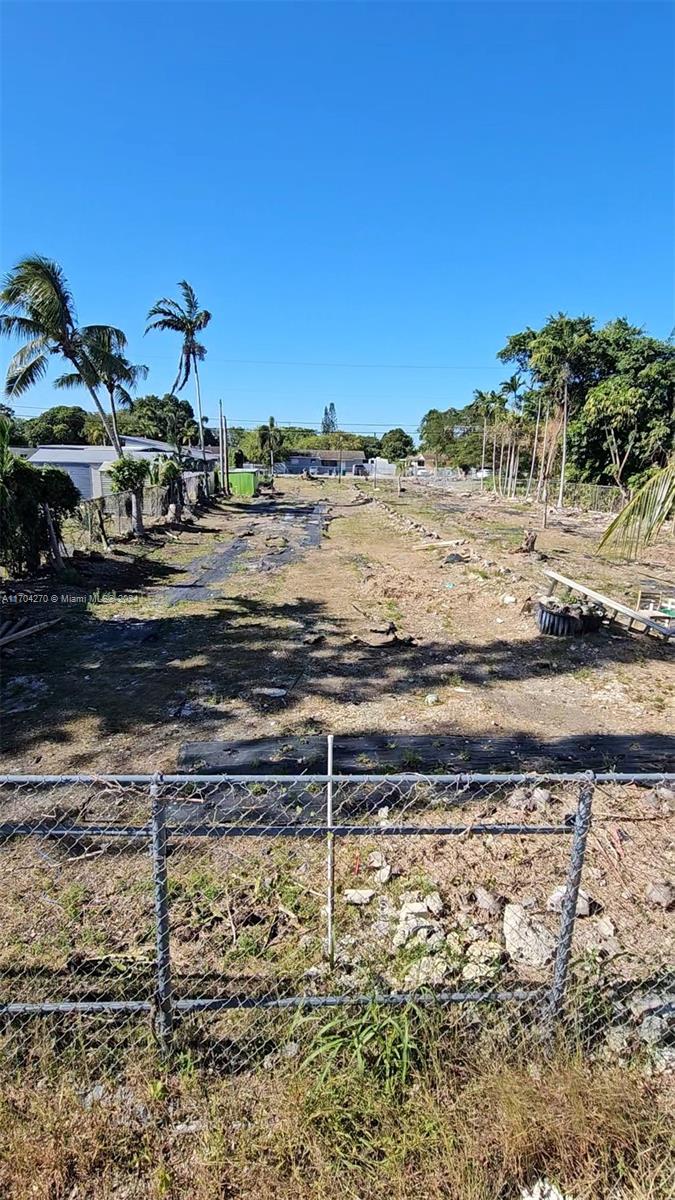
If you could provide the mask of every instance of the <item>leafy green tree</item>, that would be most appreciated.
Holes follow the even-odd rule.
[[[33,444],[28,434],[26,427],[26,420],[16,417],[13,409],[4,403],[0,403],[0,417],[4,417],[8,421],[9,435],[9,441],[12,446],[19,447],[25,447]]]
[[[275,459],[281,458],[284,442],[284,436],[281,430],[276,426],[274,417],[270,417],[268,424],[260,427],[258,431],[262,461],[270,465],[270,469],[273,475]]]
[[[337,418],[335,405],[332,401],[324,410],[321,425],[321,433],[328,434],[336,432],[338,428]]]
[[[80,500],[79,492],[66,472],[52,467],[39,468],[22,458],[12,454],[9,446],[10,424],[6,417],[0,417],[0,562],[12,576],[38,571],[43,553],[51,553],[55,565],[60,566],[58,539],[62,517],[74,511]]]
[[[444,411],[432,409],[427,412],[420,423],[420,448],[425,452],[433,454],[441,461],[446,461],[451,451],[452,445],[456,436],[461,436],[467,423],[471,423],[470,412],[466,409],[461,410],[450,408]]]
[[[94,387],[100,387],[108,393],[112,427],[115,434],[119,439],[117,405],[132,409],[133,403],[131,393],[140,381],[147,377],[148,369],[145,365],[133,365],[125,355],[127,340],[121,331],[103,327],[97,327],[82,336],[86,354],[87,379],[81,370],[65,374],[55,380],[54,386],[63,389],[87,387],[90,382]]]
[[[381,450],[384,457],[394,463],[412,455],[414,451],[414,442],[411,436],[400,427],[396,427],[384,434],[381,440]]]
[[[165,441],[176,447],[179,457],[183,447],[198,439],[199,432],[192,408],[187,400],[182,400],[171,394],[166,394],[162,397],[151,394],[134,399],[130,416],[133,420],[134,432],[138,435]],[[125,432],[131,434],[131,430],[126,427]]]
[[[58,405],[46,410],[37,417],[29,419],[26,423],[26,429],[32,443],[36,445],[81,445],[87,443],[87,420],[90,415],[80,406]],[[101,429],[105,429],[99,417],[97,418]]]
[[[203,462],[205,465],[204,442],[204,426],[198,365],[206,357],[206,348],[198,339],[198,335],[206,328],[212,317],[208,310],[200,309],[194,289],[187,281],[183,280],[179,282],[183,304],[169,298],[161,298],[149,311],[146,333],[152,330],[166,330],[178,333],[182,339],[177,376],[171,390],[172,394],[181,391],[190,378],[190,374],[194,372],[198,418],[198,429]]]
[[[30,256],[20,261],[6,277],[0,295],[0,335],[11,338],[21,338],[24,343],[9,364],[5,387],[6,396],[11,397],[22,395],[46,374],[50,356],[57,355],[66,360],[82,378],[117,453],[123,454],[119,439],[99,397],[94,380],[95,369],[88,356],[87,345],[97,331],[108,330],[111,336],[123,337],[122,332],[110,326],[77,326],[73,299],[63,272],[58,264],[42,256]]]
[[[136,459],[125,457],[117,460],[111,465],[110,474],[113,493],[129,492],[131,496],[132,525],[134,534],[141,537],[144,533],[143,518],[143,488],[150,474],[150,463],[145,459]]]

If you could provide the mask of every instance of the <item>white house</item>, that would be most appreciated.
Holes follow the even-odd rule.
[[[41,445],[29,456],[29,461],[40,466],[52,465],[67,471],[84,500],[99,497],[110,492],[110,483],[105,469],[119,457],[114,448],[109,446],[75,445]],[[172,457],[175,453],[175,447],[168,443],[154,439],[125,435],[120,438],[126,453],[131,458],[145,458],[151,461],[158,457]]]

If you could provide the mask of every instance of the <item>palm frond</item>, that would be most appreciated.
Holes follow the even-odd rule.
[[[118,353],[124,351],[127,345],[126,335],[121,329],[108,325],[89,325],[80,328],[80,332],[84,340],[100,346],[111,353]]]
[[[14,337],[23,337],[34,338],[42,335],[42,331],[38,322],[20,315],[5,313],[0,314],[0,336],[9,338]]]
[[[21,363],[16,361],[16,356],[11,360],[7,372],[5,387],[5,395],[9,397],[20,395],[26,391],[36,382],[46,374],[48,365],[48,356],[44,354],[39,354],[27,362]]]
[[[29,319],[39,320],[43,328],[55,337],[67,334],[75,327],[76,322],[73,299],[62,268],[56,263],[43,256],[35,255],[21,260],[5,278],[0,298],[1,304],[19,311],[19,315],[29,312]]]
[[[675,458],[664,467],[659,469],[636,493],[611,523],[599,544],[599,550],[609,547],[628,559],[634,559],[641,550],[653,543],[675,507]]]
[[[171,316],[158,317],[147,323],[145,331],[146,335],[150,330],[167,330],[183,334],[185,328],[184,319]]]
[[[17,368],[22,366],[39,354],[49,353],[49,341],[43,335],[39,335],[32,338],[17,350],[12,359],[12,364]]]
[[[198,311],[198,303],[195,291],[189,283],[185,280],[181,280],[178,285],[183,295],[185,307],[185,312],[193,320]]]
[[[82,376],[78,373],[73,372],[59,376],[54,381],[53,386],[58,389],[70,389],[85,386]]]

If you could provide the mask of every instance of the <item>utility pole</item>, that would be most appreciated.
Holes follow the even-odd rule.
[[[229,462],[228,431],[226,417],[224,416],[222,398],[219,401],[219,408],[220,430],[219,434],[220,454],[221,480],[221,487],[225,496],[230,497]]]
[[[221,488],[227,495],[227,490],[225,486],[225,463],[224,424],[222,399],[219,399],[219,440],[220,462],[220,480]]]
[[[229,441],[227,419],[224,415],[223,420],[224,446],[225,478],[225,493],[228,497],[231,495],[229,469]]]

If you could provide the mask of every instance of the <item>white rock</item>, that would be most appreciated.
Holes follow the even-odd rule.
[[[665,997],[655,993],[648,993],[632,996],[628,1001],[628,1007],[631,1013],[636,1017],[642,1016],[649,1012],[662,1006],[666,1001]]]
[[[616,931],[616,927],[609,917],[601,917],[596,923],[596,931],[601,937],[607,939],[614,938]]]
[[[269,698],[283,698],[287,693],[287,689],[283,688],[267,687],[258,687],[253,689],[252,690],[252,694]]]
[[[531,799],[537,808],[544,808],[550,803],[552,798],[550,790],[543,787],[535,787],[531,794]]]
[[[384,854],[380,851],[373,851],[368,855],[367,862],[367,868],[374,870],[379,870],[384,866],[386,862]]]
[[[425,702],[428,706],[432,706],[440,704],[440,697],[435,693],[428,693],[425,698]]]
[[[438,891],[434,891],[425,897],[425,904],[428,911],[434,916],[439,917],[443,911],[443,901]]]
[[[638,1030],[638,1035],[640,1040],[649,1045],[655,1045],[663,1039],[668,1031],[668,1023],[665,1018],[654,1014],[648,1014],[642,1020]]]
[[[501,596],[501,603],[504,605],[511,605],[516,603],[517,599],[515,595],[506,593]]]
[[[377,878],[380,883],[385,884],[390,880],[392,873],[392,869],[391,865],[385,863],[377,872]]]
[[[666,881],[651,882],[645,890],[645,898],[648,903],[655,907],[660,907],[664,909],[670,909],[675,901],[675,891],[670,883]]]
[[[421,987],[430,986],[440,986],[448,973],[448,965],[441,956],[435,956],[425,956],[412,966],[406,975],[404,981],[404,989],[411,990]]]
[[[400,918],[403,919],[410,917],[416,916],[428,918],[428,910],[426,904],[421,901],[407,901],[402,904],[400,911]]]
[[[521,1200],[574,1200],[568,1195],[563,1193],[553,1184],[546,1180],[538,1180],[532,1189],[526,1188],[521,1191]]]
[[[489,962],[498,962],[503,956],[504,950],[501,944],[493,940],[487,940],[474,942],[467,948],[467,958],[472,961]]]
[[[552,893],[547,902],[547,909],[557,913],[561,912],[566,892],[565,886],[561,885]],[[586,917],[590,915],[591,900],[589,896],[583,889],[579,889],[576,906],[576,915],[579,917]]]
[[[521,904],[510,903],[505,906],[503,924],[503,929],[507,953],[513,960],[535,968],[545,967],[551,960],[556,950],[556,940],[546,927],[531,918]]]
[[[473,888],[474,902],[478,908],[492,916],[498,916],[501,909],[500,902],[494,894],[480,885]]]
[[[364,906],[370,903],[376,892],[372,889],[347,889],[344,893],[345,903],[357,906]]]

